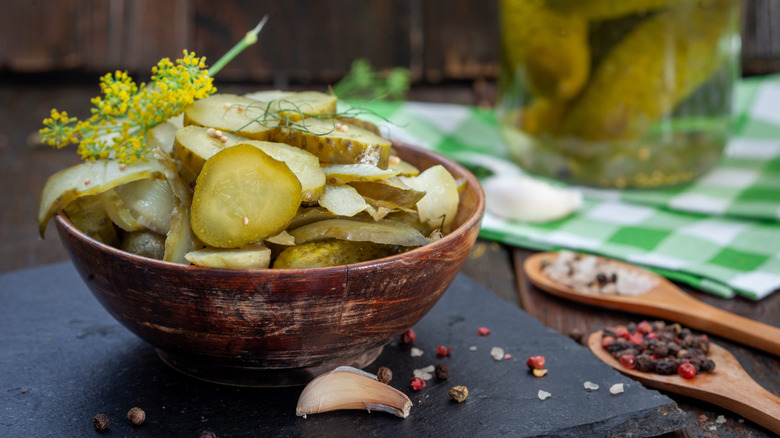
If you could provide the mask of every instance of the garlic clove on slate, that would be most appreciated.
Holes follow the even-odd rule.
[[[493,214],[502,218],[525,222],[547,222],[565,217],[581,207],[583,201],[582,194],[579,190],[552,186],[546,182],[520,175],[501,175],[488,178],[482,183],[486,197],[486,208]]]
[[[376,376],[353,367],[342,366],[321,375],[309,382],[300,395],[296,409],[296,415],[300,416],[344,409],[364,409],[370,411],[381,411],[390,413],[402,418],[408,417],[412,406],[411,400],[402,392],[377,380]]]

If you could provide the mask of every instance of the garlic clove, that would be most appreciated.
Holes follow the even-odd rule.
[[[411,400],[403,393],[392,387],[377,380],[376,376],[358,369],[344,366],[323,374],[310,381],[300,395],[296,409],[296,415],[300,416],[344,409],[364,409],[370,411],[378,411],[387,412],[402,418],[408,417],[412,406]]]
[[[562,218],[570,214],[582,206],[583,201],[582,194],[579,190],[557,187],[551,185],[545,182],[520,175],[501,175],[488,178],[482,183],[486,197],[486,208],[493,214],[505,219],[527,222],[546,222]]]

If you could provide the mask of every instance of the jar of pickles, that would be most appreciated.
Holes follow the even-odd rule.
[[[529,172],[571,183],[602,187],[629,188],[670,186],[690,182],[716,165],[731,131],[733,89],[740,72],[740,0],[500,0],[502,47],[502,61],[497,112],[501,129],[511,154]]]

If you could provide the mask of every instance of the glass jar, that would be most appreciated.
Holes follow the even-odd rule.
[[[731,131],[733,89],[740,72],[739,0],[501,0],[502,63],[497,110],[498,119],[510,153],[529,172],[571,183],[603,187],[654,187],[675,185],[691,181],[716,165]]]

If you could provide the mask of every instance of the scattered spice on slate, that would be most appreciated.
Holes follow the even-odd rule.
[[[434,369],[434,373],[437,379],[442,380],[447,380],[449,376],[450,372],[449,368],[447,365],[441,364],[437,364]]]
[[[447,347],[443,345],[441,345],[437,347],[436,346],[437,356],[442,357],[446,357],[450,356],[451,351],[453,347]]]
[[[449,395],[451,399],[459,403],[464,402],[468,396],[468,390],[466,386],[455,386],[449,390]]]
[[[420,349],[415,347],[412,347],[410,354],[411,357],[418,357],[423,355],[424,354],[423,350]]]
[[[532,374],[536,377],[542,377],[546,375],[548,371],[547,369],[536,369],[536,368],[532,370]]]
[[[435,365],[430,365],[423,368],[413,370],[413,376],[425,380],[430,380],[433,376],[435,369]]]
[[[591,391],[597,390],[599,389],[599,385],[589,381],[585,381],[583,385],[586,390],[590,392]]]
[[[413,377],[410,381],[410,386],[412,390],[416,391],[420,390],[425,387],[425,382],[422,378],[418,377]]]
[[[543,390],[539,390],[537,394],[537,395],[540,400],[544,400],[548,398],[552,395],[551,393]]]
[[[416,335],[414,331],[411,329],[407,329],[401,336],[401,343],[406,345],[413,344],[416,339]]]
[[[499,347],[493,347],[490,353],[494,360],[499,361],[503,359],[505,354],[503,349]]]
[[[529,369],[533,370],[534,369],[541,369],[544,367],[545,363],[545,357],[543,356],[531,356],[527,359],[526,364]]]
[[[635,270],[623,267],[615,261],[607,258],[591,255],[581,254],[566,250],[558,251],[558,257],[553,261],[546,261],[542,265],[542,273],[550,279],[583,293],[596,294],[623,295],[640,295],[650,291],[656,285],[656,281],[651,277]]]
[[[389,384],[392,379],[392,372],[388,367],[382,366],[377,371],[377,380],[378,380],[383,383],[388,384]]]
[[[691,378],[700,373],[713,372],[717,364],[706,356],[709,351],[709,340],[706,334],[694,335],[690,329],[682,327],[679,323],[667,324],[663,321],[642,321],[638,323],[630,323],[625,326],[617,326],[604,329],[602,333],[601,345],[627,369],[664,375],[672,375],[677,374],[685,378]]]
[[[478,335],[483,336],[491,335],[489,334],[491,333],[490,329],[489,329],[485,327],[479,327],[477,331]]]
[[[200,433],[199,438],[218,438],[216,434],[212,432],[207,430],[204,430]]]
[[[143,424],[146,418],[146,415],[144,410],[138,407],[133,407],[128,411],[127,416],[128,420],[130,421],[133,426],[139,426]]]
[[[99,413],[94,416],[92,421],[93,427],[98,431],[103,431],[109,428],[109,419],[106,414]]]

